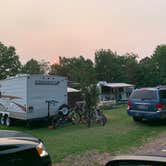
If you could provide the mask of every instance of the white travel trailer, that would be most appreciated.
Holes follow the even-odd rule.
[[[31,75],[26,74],[22,75],[17,75],[14,77],[10,77],[4,80],[0,80],[0,120],[1,124],[5,124],[8,126],[10,125],[11,119],[32,120],[34,120],[44,118],[49,118],[56,114],[58,110],[59,109],[63,106],[65,107],[67,104],[67,79],[64,77],[52,75],[45,75],[39,74]]]

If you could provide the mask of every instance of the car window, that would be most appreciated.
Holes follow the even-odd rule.
[[[139,90],[137,91],[136,91],[132,93],[130,98],[135,99],[157,99],[157,96],[156,91],[152,90]]]
[[[166,99],[166,90],[160,90],[160,96],[162,99]]]

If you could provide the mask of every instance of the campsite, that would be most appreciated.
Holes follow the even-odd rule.
[[[31,134],[40,138],[44,141],[53,161],[54,164],[62,162],[65,166],[65,158],[69,157],[70,160],[69,165],[74,161],[78,163],[81,158],[86,159],[82,156],[87,153],[95,156],[95,152],[99,153],[103,158],[102,154],[109,154],[108,158],[102,160],[107,161],[111,155],[112,156],[121,154],[132,153],[135,151],[141,146],[160,135],[160,134],[165,132],[166,127],[165,123],[152,122],[150,123],[146,122],[140,123],[136,123],[126,114],[127,105],[123,105],[118,107],[109,109],[111,110],[105,110],[108,121],[106,126],[98,126],[96,125],[88,129],[85,125],[72,125],[72,124],[56,129],[48,129],[47,126],[41,126],[36,128],[30,129],[25,128],[22,124],[17,124],[8,128],[4,126],[0,126],[0,129],[5,129],[22,131]],[[82,157],[75,160],[74,157],[80,154]],[[90,159],[91,164],[95,165],[95,161]]]
[[[166,166],[166,35],[165,30],[166,0],[153,0],[149,1],[141,0],[102,0],[84,0],[46,0],[0,0],[0,127],[0,165],[7,166],[76,166]]]

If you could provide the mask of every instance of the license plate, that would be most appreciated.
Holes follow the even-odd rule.
[[[148,106],[147,105],[138,105],[138,109],[146,109],[144,110],[148,109]]]

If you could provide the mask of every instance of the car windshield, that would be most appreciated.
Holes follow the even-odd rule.
[[[135,92],[131,94],[131,98],[134,99],[143,99],[141,100],[150,99],[157,99],[157,96],[156,91],[152,90],[137,90],[139,91],[135,91]]]

